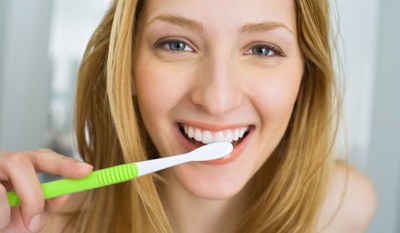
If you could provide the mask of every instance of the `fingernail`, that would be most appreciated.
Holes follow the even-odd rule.
[[[34,216],[31,220],[29,224],[29,230],[32,232],[38,232],[40,229],[41,219],[41,215],[38,215]]]
[[[84,162],[80,162],[77,164],[81,167],[88,169],[90,168],[91,170],[93,167],[93,166]]]

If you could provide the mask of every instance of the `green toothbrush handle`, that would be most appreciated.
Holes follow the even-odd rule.
[[[71,179],[67,178],[44,183],[41,185],[45,199],[49,199],[55,197],[67,194],[83,191],[101,187],[126,181],[136,178],[138,175],[138,169],[135,163],[129,163],[99,170],[92,172],[89,176],[79,179]],[[20,200],[15,192],[8,192],[8,198],[10,206],[15,206],[20,204]]]

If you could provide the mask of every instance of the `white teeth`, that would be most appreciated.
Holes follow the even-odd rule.
[[[186,134],[190,137],[188,138],[193,138],[194,136],[194,132],[192,127],[188,127],[190,128],[186,131],[185,129],[185,132],[189,132]]]
[[[245,133],[249,130],[249,127],[245,127],[232,129],[227,129],[219,131],[212,132],[208,130],[204,130],[190,126],[184,125],[183,128],[185,133],[188,138],[192,138],[195,140],[204,144],[208,144],[214,142],[226,141],[231,143],[237,141],[243,137]]]
[[[239,138],[240,133],[237,129],[234,133],[233,138],[234,141],[237,141]]]
[[[226,135],[225,140],[227,142],[232,142],[233,138],[232,132],[230,131],[228,131]]]
[[[213,142],[213,137],[210,131],[204,131],[202,137],[202,143],[207,144]]]
[[[198,129],[195,130],[194,138],[196,141],[200,141],[201,143],[202,139],[202,134],[200,130]]]
[[[215,134],[214,139],[216,142],[220,142],[224,141],[224,136],[223,132],[219,131],[216,133]]]

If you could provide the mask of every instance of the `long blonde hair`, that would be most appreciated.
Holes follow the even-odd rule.
[[[315,231],[316,220],[325,194],[333,162],[331,152],[336,128],[335,113],[337,109],[335,98],[336,89],[331,56],[329,18],[328,4],[326,0],[295,0],[297,19],[298,40],[303,57],[305,70],[301,86],[289,126],[279,145],[269,159],[251,181],[255,191],[248,201],[248,207],[243,213],[243,219],[237,224],[237,232],[306,233]],[[115,0],[89,42],[79,71],[75,117],[76,134],[79,151],[83,159],[98,169],[118,164],[148,159],[152,144],[141,122],[137,104],[132,97],[131,88],[133,51],[137,19],[144,0]],[[89,193],[81,209],[71,220],[75,232],[172,232],[172,228],[166,214],[158,188],[159,180],[150,175],[136,180],[96,190]]]

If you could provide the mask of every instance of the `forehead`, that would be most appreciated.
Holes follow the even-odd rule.
[[[276,22],[284,24],[291,32],[296,33],[296,25],[295,4],[293,0],[146,0],[141,15],[141,21],[144,23],[151,21],[161,15],[173,15],[193,20],[210,29],[214,28],[217,30],[233,28],[238,28],[247,23]]]

